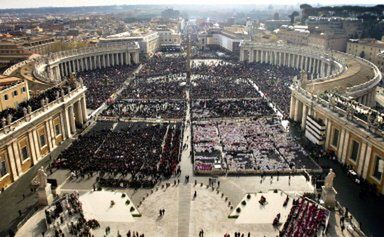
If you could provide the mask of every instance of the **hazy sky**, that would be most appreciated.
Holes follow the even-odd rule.
[[[174,4],[214,4],[212,5],[221,4],[269,4],[273,1],[249,0],[0,0],[0,8],[28,8],[33,7],[72,6],[87,6],[106,5],[139,4],[165,4],[169,5]],[[272,4],[290,4],[305,3],[314,4],[319,3],[323,5],[327,5],[354,4],[378,4],[383,3],[382,0],[314,0],[275,0]]]

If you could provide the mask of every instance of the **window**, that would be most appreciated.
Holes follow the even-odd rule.
[[[25,146],[21,148],[21,152],[22,160],[25,160],[29,158],[29,155],[28,148],[29,147]]]
[[[382,175],[382,170],[380,168],[381,163],[384,162],[384,161],[381,157],[377,156],[376,155],[376,159],[373,173],[373,177],[380,181],[381,181]]]
[[[55,127],[55,135],[57,136],[61,135],[61,129],[60,124],[56,124]]]
[[[4,96],[4,100],[8,100],[8,95],[6,93]]]
[[[339,138],[339,131],[338,129],[334,129],[334,131],[332,139],[332,146],[336,147],[338,146]]]
[[[26,88],[24,87],[22,87],[21,92],[24,93],[26,92]]]
[[[5,160],[0,160],[0,177],[2,177],[6,175],[8,173]]]
[[[40,147],[44,147],[46,145],[46,141],[45,134],[41,134],[39,137],[40,143]]]
[[[356,161],[358,157],[359,151],[359,145],[361,145],[357,142],[353,140],[352,143],[352,147],[350,157],[351,160]]]
[[[13,90],[13,96],[17,96],[18,94],[19,93],[15,90],[14,92]]]

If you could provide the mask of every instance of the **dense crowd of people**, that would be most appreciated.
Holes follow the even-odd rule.
[[[82,205],[79,199],[79,192],[74,192],[69,194],[66,194],[61,198],[57,200],[50,206],[45,210],[45,219],[48,226],[48,231],[52,232],[50,236],[61,237],[66,236],[65,233],[75,236],[91,236],[91,230],[101,227],[97,220],[91,219],[87,221],[84,216]],[[43,232],[43,236],[46,234]]]
[[[227,99],[195,100],[192,103],[192,112],[193,110],[192,119],[210,118],[231,117],[256,117],[272,115],[273,111],[265,99],[261,98],[256,98],[254,99]]]
[[[285,223],[279,235],[281,237],[290,237],[313,236],[318,236],[318,232],[325,229],[326,225],[327,218],[329,217],[329,211],[307,199],[301,198],[299,200],[295,200]]]
[[[68,169],[75,174],[76,177],[90,175],[99,171],[99,183],[104,186],[145,187],[150,187],[154,185],[163,178],[168,178],[175,172],[179,159],[179,154],[181,130],[180,125],[174,124],[157,124],[153,125],[138,123],[119,123],[119,127],[113,130],[109,129],[101,129],[92,131],[74,142],[72,146],[63,152],[54,163],[54,167]]]
[[[184,99],[185,75],[183,74],[173,74],[171,75],[166,75],[157,77],[137,78],[131,82],[129,86],[121,92],[121,98],[125,99],[129,98],[130,99]]]
[[[221,168],[230,171],[278,171],[303,168],[312,169],[317,168],[316,164],[307,158],[306,152],[288,133],[284,131],[277,119],[270,117],[261,117],[263,118],[242,121],[200,122],[193,123],[193,143],[195,167],[196,170],[212,170],[215,164],[219,164]]]
[[[104,111],[103,110],[102,116],[110,117],[129,118],[151,118],[174,119],[179,119],[184,117],[185,111],[185,102],[182,100],[130,100],[121,100],[112,104]]]
[[[180,55],[176,57],[167,57],[160,55],[155,55],[155,56],[145,62],[143,67],[140,71],[137,76],[139,78],[145,78],[163,76],[176,74],[185,73],[186,71],[186,59],[184,56]]]
[[[76,77],[82,78],[84,84],[87,88],[86,96],[87,102],[87,107],[91,109],[96,109],[102,105],[112,94],[116,92],[118,88],[122,86],[123,82],[127,80],[132,74],[136,67],[135,65],[120,65],[122,66],[117,66],[99,69],[97,69],[90,71],[79,72]]]
[[[193,88],[193,94],[194,98],[199,98],[200,90],[202,86],[202,90],[211,90],[203,95],[209,95],[217,89],[217,91],[228,90],[228,85],[224,86],[223,83],[231,84],[234,88],[229,89],[235,94],[224,95],[222,96],[227,98],[240,97],[255,97],[255,91],[251,89],[252,85],[244,81],[244,84],[249,84],[249,86],[242,85],[242,88],[236,88],[236,84],[240,81],[252,80],[263,93],[267,97],[277,106],[277,108],[287,115],[289,111],[290,95],[290,91],[289,87],[294,77],[299,75],[299,71],[295,69],[284,66],[278,66],[262,63],[231,63],[223,62],[218,63],[214,61],[216,63],[199,63],[199,67],[193,67],[192,74],[202,79],[201,86]]]
[[[192,91],[191,89],[192,98],[197,99],[222,98],[252,98],[260,96],[256,89],[251,85],[247,79],[235,78],[227,78],[219,76],[209,75],[193,75],[192,78]]]

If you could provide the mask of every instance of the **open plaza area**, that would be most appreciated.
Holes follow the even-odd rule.
[[[0,237],[384,237],[382,222],[384,215],[384,105],[381,91],[383,63],[371,55],[384,56],[384,47],[376,51],[373,41],[359,39],[363,36],[379,37],[371,31],[381,31],[371,22],[384,20],[384,6],[325,7],[297,4],[280,8],[274,3],[257,10],[248,5],[240,8],[234,4],[226,11],[217,0],[218,6],[202,7],[175,5],[180,11],[169,7],[130,5],[49,8],[20,11],[0,9]],[[86,6],[94,0],[83,0]]]
[[[201,60],[193,64],[194,71],[209,64],[208,72],[191,78],[191,91],[187,87],[185,75],[167,73],[163,78],[148,66],[156,61],[152,60],[140,70],[140,76],[123,83],[128,83],[114,99],[107,102],[97,121],[86,130],[68,147],[54,158],[49,167],[48,180],[55,180],[55,193],[60,193],[60,199],[55,199],[48,209],[39,208],[29,216],[15,236],[23,236],[74,236],[223,236],[233,233],[237,236],[311,236],[328,232],[338,235],[341,231],[340,227],[326,227],[330,225],[339,225],[340,213],[332,213],[309,198],[319,200],[316,194],[316,182],[309,174],[322,172],[321,167],[313,160],[292,131],[282,120],[284,111],[279,111],[273,100],[265,95],[255,83],[248,79],[218,78],[216,71],[229,66],[234,72],[233,64],[220,61]],[[165,67],[159,57],[154,67]],[[350,235],[357,230],[347,224]],[[100,71],[101,80],[107,75]],[[179,59],[170,57],[167,61]]]

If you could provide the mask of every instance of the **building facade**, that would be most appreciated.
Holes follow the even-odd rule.
[[[117,44],[125,44],[130,45],[133,43],[138,42],[138,43],[140,47],[140,52],[144,54],[142,55],[149,56],[150,56],[154,54],[159,48],[159,33],[155,31],[153,31],[147,30],[149,31],[144,31],[124,32],[119,34],[111,35],[105,38],[100,39],[98,45],[102,46],[106,45]]]
[[[347,43],[347,53],[350,54],[366,59],[371,62],[375,64],[382,71],[380,72],[384,72],[384,57],[382,56],[384,53],[384,41],[380,41],[373,39],[365,39],[363,40],[349,40]]]
[[[246,39],[248,35],[244,35],[246,34],[232,32],[228,30],[222,29],[211,29],[206,32],[203,33],[198,36],[199,47],[203,50],[217,47],[223,50],[234,54],[235,55],[239,55],[240,53],[240,46],[242,42]]]
[[[29,93],[28,84],[25,80],[21,80],[20,78],[3,76],[0,76],[0,112],[7,109],[11,108],[15,108],[21,103],[29,99],[30,97]]]
[[[76,135],[78,129],[82,127],[86,123],[87,119],[85,96],[86,89],[82,84],[77,83],[76,87],[69,90],[67,86],[61,87],[61,93],[53,100],[48,102],[42,103],[40,108],[34,111],[29,110],[21,117],[16,120],[2,118],[2,122],[0,130],[0,189],[6,188],[14,182],[36,164],[54,150],[64,141]]]
[[[19,62],[25,60],[33,54],[42,54],[40,55],[46,54],[51,51],[58,42],[52,37],[40,36],[42,37],[29,37],[2,39],[0,42],[0,67],[7,67],[11,65],[9,64],[14,64]]]
[[[159,35],[159,44],[160,48],[167,47],[176,47],[180,48],[181,42],[181,33],[177,32],[176,31],[165,26],[161,26],[156,29]]]

